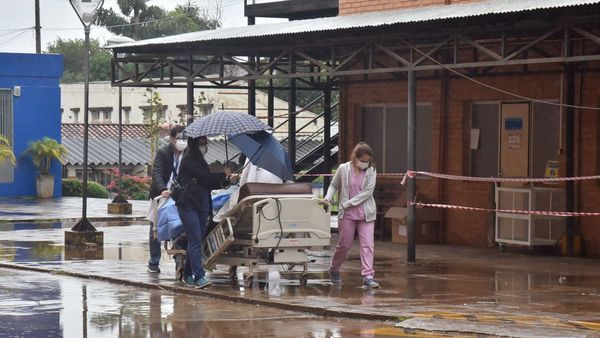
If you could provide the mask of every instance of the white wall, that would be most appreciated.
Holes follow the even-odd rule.
[[[91,114],[89,119],[90,123],[118,123],[118,88],[112,87],[110,82],[91,82],[90,86],[89,103]],[[197,102],[201,92],[204,92],[204,103],[213,104],[213,111],[228,110],[246,112],[248,107],[247,90],[235,89],[215,89],[196,89],[194,94]],[[62,123],[83,123],[83,82],[74,84],[61,84],[61,95]],[[150,96],[145,88],[123,88],[123,107],[132,107],[127,121],[125,109],[123,115],[123,123],[139,124],[144,122],[143,110],[139,107],[149,106],[148,100]],[[155,89],[159,94],[163,104],[166,108],[164,123],[179,123],[179,115],[186,106],[186,88],[159,88]],[[257,90],[256,99],[256,109],[258,117],[266,117],[268,97],[266,93]],[[287,102],[274,98],[275,116],[287,113],[288,107]],[[303,112],[298,115],[297,127],[304,125],[314,114],[310,112]],[[317,130],[322,124],[322,119],[318,119],[318,123],[303,129],[308,132]],[[277,134],[282,135],[287,134],[287,125],[277,130]],[[275,126],[285,121],[287,117],[275,118]]]

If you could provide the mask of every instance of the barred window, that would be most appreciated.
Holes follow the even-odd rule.
[[[7,138],[14,150],[13,120],[13,105],[12,90],[8,89],[0,89],[0,134]],[[0,183],[12,183],[14,180],[14,167],[7,161],[0,164]]]

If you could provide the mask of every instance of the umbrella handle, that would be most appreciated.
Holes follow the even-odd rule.
[[[225,146],[226,158],[226,162],[225,162],[226,164],[229,163],[228,150],[228,138],[226,134],[225,135]]]

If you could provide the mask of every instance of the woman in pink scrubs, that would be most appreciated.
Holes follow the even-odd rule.
[[[360,142],[353,150],[351,160],[340,165],[333,178],[325,199],[331,201],[336,192],[340,191],[339,200],[338,227],[339,237],[329,270],[331,282],[335,284],[341,284],[340,268],[346,259],[348,252],[352,245],[356,229],[359,235],[361,264],[362,268],[361,273],[363,278],[362,285],[369,288],[379,288],[379,284],[374,278],[373,262],[374,258],[374,224],[376,217],[376,207],[373,194],[376,183],[376,172],[373,162],[373,153],[371,147],[364,142]]]

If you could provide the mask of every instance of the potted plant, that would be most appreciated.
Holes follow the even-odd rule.
[[[12,165],[16,165],[16,159],[11,147],[9,141],[5,136],[1,135],[0,136],[0,165],[2,165],[5,161],[9,161]]]
[[[43,139],[30,142],[25,154],[29,156],[38,170],[38,174],[36,178],[36,183],[37,193],[39,198],[51,198],[53,194],[54,184],[54,177],[50,173],[50,169],[52,160],[57,160],[62,164],[64,161],[67,154],[66,148],[54,139],[45,136]]]

